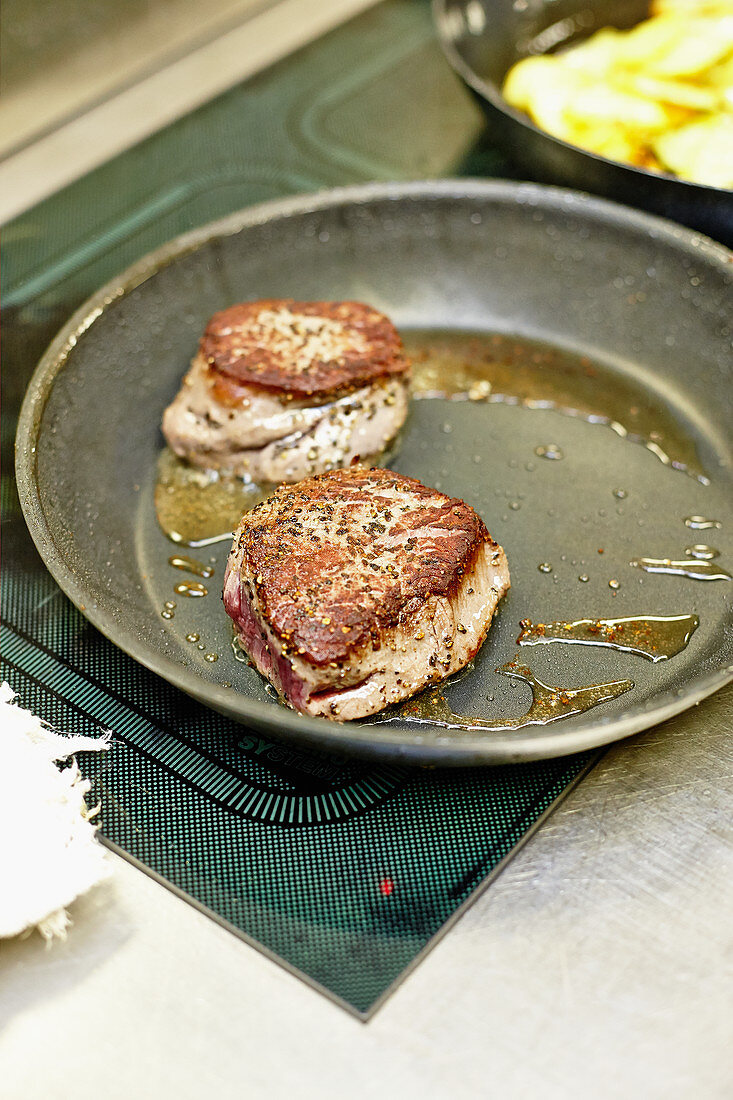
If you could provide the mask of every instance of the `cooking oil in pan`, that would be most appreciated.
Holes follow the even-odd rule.
[[[179,555],[174,555],[168,558],[168,563],[171,567],[194,574],[203,578],[207,579],[212,578],[214,571],[213,565],[203,563],[187,556]]]
[[[560,447],[557,444],[551,443],[536,446],[534,453],[539,457],[549,460],[562,460],[564,457],[564,453]]]
[[[245,482],[240,478],[214,471],[206,471],[182,462],[166,447],[159,458],[155,491],[155,506],[159,525],[168,538],[175,543],[195,548],[210,545],[222,541],[230,541],[242,515],[268,496],[275,488],[271,484],[261,485]]]
[[[649,573],[671,574],[702,581],[731,580],[733,578],[727,570],[715,564],[713,560],[699,560],[688,556],[684,560],[660,559],[648,557],[641,557],[630,560],[630,565]]]
[[[173,587],[176,594],[189,598],[200,598],[208,595],[208,590],[203,583],[195,581],[186,581],[178,583]]]
[[[686,548],[685,551],[686,556],[701,560],[712,560],[720,556],[720,551],[712,547],[705,544],[696,544]]]
[[[722,525],[720,521],[715,519],[708,519],[699,515],[688,516],[684,520],[685,526],[694,530],[719,529]]]
[[[586,357],[536,341],[504,335],[414,331],[404,333],[405,346],[413,365],[413,396],[418,399],[442,397],[452,400],[470,400],[478,382],[485,383],[487,402],[515,404],[528,408],[552,410],[607,426],[621,437],[645,446],[665,464],[687,472],[703,483],[707,483],[692,441],[669,410],[653,399],[653,395],[633,378],[606,369]],[[539,444],[535,453],[545,459],[562,459],[563,451],[556,443]]]
[[[246,651],[243,647],[236,632],[232,625],[231,651],[235,660],[239,663],[246,664],[250,667],[255,667]]]
[[[687,472],[706,483],[694,445],[672,414],[635,381],[597,365],[586,357],[534,341],[498,335],[413,331],[404,333],[405,346],[413,364],[413,397],[418,400],[482,401],[517,405],[530,409],[548,409],[609,427],[618,435],[648,447],[663,463]],[[175,544],[199,547],[230,540],[242,514],[270,495],[275,485],[251,483],[221,471],[208,471],[186,464],[165,448],[159,459],[155,496],[155,506],[160,527]],[[538,443],[535,454],[542,459],[557,461],[565,456],[558,442]],[[719,526],[718,522],[691,515],[686,522],[695,529]],[[380,456],[364,459],[380,465],[389,464],[396,447]],[[620,488],[613,494],[622,501],[628,493]]]
[[[616,650],[634,653],[654,662],[670,659],[685,649],[699,624],[698,615],[687,615],[630,617],[613,619],[583,619],[572,621],[559,621],[536,624],[527,619],[520,621],[521,631],[516,642],[523,647],[551,643],[562,643],[609,647]]]
[[[528,683],[532,690],[532,703],[529,710],[522,716],[491,721],[458,714],[451,709],[441,688],[432,688],[377,717],[377,721],[403,720],[412,723],[421,723],[444,728],[472,731],[500,731],[517,730],[532,726],[542,726],[589,710],[624,694],[634,687],[633,681],[624,679],[574,688],[552,687],[539,680],[527,666],[514,659],[494,671]]]

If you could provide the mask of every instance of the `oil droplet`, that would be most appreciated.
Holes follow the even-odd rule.
[[[213,567],[186,556],[175,555],[168,558],[168,563],[171,567],[189,572],[207,579],[213,575],[214,571]]]
[[[516,658],[494,671],[530,684],[533,699],[529,710],[523,716],[492,721],[469,717],[452,711],[442,691],[438,688],[430,689],[397,707],[391,708],[376,720],[384,721],[401,720],[448,728],[472,730],[514,730],[532,726],[544,725],[583,712],[626,693],[634,687],[633,681],[627,679],[569,689],[553,687],[536,678],[528,666],[520,664]]]
[[[620,651],[633,653],[655,662],[671,658],[686,648],[699,623],[697,615],[677,615],[673,616],[652,616],[611,619],[583,619],[569,622],[559,621],[542,624],[534,624],[529,620],[522,620],[520,624],[521,630],[516,642],[522,646],[531,646],[558,642],[562,643],[609,647]]]
[[[688,556],[700,560],[712,560],[720,556],[720,551],[714,548],[704,544],[696,544],[686,548],[684,553]]]
[[[208,662],[213,663],[218,660],[218,654],[211,652],[207,652],[204,659]]]
[[[582,574],[578,576],[578,580],[582,583],[587,583],[589,580],[589,576],[586,574]]]
[[[609,588],[617,591],[620,587],[620,582],[616,579],[611,579],[608,583]]]
[[[688,558],[683,560],[661,559],[644,557],[630,560],[630,565],[649,573],[656,573],[676,575],[703,581],[732,580],[733,578],[728,571],[708,560],[699,560]]]
[[[534,452],[538,457],[544,458],[550,460],[560,460],[564,458],[564,453],[560,447],[557,444],[552,443],[535,447]]]
[[[165,609],[170,610],[174,610],[176,606],[176,603],[172,601],[165,601],[164,605]]]
[[[251,664],[250,659],[247,653],[242,647],[237,635],[233,634],[231,641],[231,650],[234,658],[237,662],[245,664]]]
[[[167,620],[171,620],[175,617],[173,611],[164,608],[161,612],[161,617]]]
[[[194,632],[193,632],[186,635],[186,641],[190,643],[194,643],[199,641],[199,634]]]
[[[694,515],[685,518],[684,522],[687,527],[695,530],[712,529],[718,529],[722,526],[719,520],[707,519],[704,516]]]
[[[627,490],[621,488],[617,488],[613,490],[613,495],[616,499],[622,500],[627,498],[628,494]]]
[[[548,574],[552,572],[553,566],[549,563],[543,562],[538,565],[538,569],[541,573]]]
[[[200,651],[204,651],[206,648],[205,644],[201,643],[197,644],[197,649]]]
[[[201,582],[193,581],[189,582],[185,581],[174,586],[174,591],[179,595],[191,598],[199,598],[208,595],[208,590]]]

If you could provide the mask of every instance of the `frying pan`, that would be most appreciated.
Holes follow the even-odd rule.
[[[708,515],[722,525],[711,532],[722,566],[733,558],[731,504],[730,253],[685,230],[598,199],[534,185],[472,180],[357,187],[257,206],[168,243],[104,287],[65,325],[40,362],[23,403],[17,435],[17,480],[24,513],[37,547],[58,583],[92,623],[130,655],[184,691],[234,719],[286,739],[383,759],[462,765],[508,762],[572,753],[624,737],[689,707],[732,677],[731,583],[643,573],[628,563],[638,555],[677,556],[700,535],[685,528],[685,516]],[[684,442],[696,470],[664,464],[659,443],[634,441],[606,418],[496,392],[484,401],[415,400],[391,465],[472,504],[507,551],[513,584],[473,668],[446,691],[453,711],[486,721],[524,714],[531,701],[527,685],[494,671],[518,655],[544,683],[564,688],[628,679],[634,688],[597,708],[554,723],[515,730],[449,729],[404,721],[336,723],[299,716],[272,701],[259,674],[233,658],[230,626],[218,599],[228,545],[206,548],[214,569],[207,598],[185,600],[172,595],[180,575],[168,563],[176,549],[158,527],[153,503],[162,411],[177,390],[208,316],[225,305],[259,297],[362,298],[388,313],[411,342],[419,329],[451,338],[467,331],[490,348],[491,333],[576,357],[592,392],[598,379],[634,390],[642,404]],[[521,651],[516,644],[520,621],[639,615],[696,614],[700,624],[684,652],[658,664],[606,649],[551,645]],[[564,452],[563,461],[545,461],[535,451],[550,443]],[[166,603],[177,603],[172,617],[162,616]]]

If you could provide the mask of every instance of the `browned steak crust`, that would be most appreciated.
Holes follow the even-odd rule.
[[[208,324],[200,344],[200,352],[215,383],[215,397],[223,403],[235,404],[241,399],[243,388],[250,387],[281,391],[295,399],[322,397],[396,376],[409,377],[410,365],[404,354],[400,335],[387,317],[378,311],[360,302],[298,301],[290,299],[272,299],[239,304],[214,314]]]
[[[278,491],[243,518],[229,559],[242,561],[243,573],[252,578],[261,614],[281,641],[283,649],[317,666],[345,664],[367,643],[378,649],[383,631],[404,620],[430,596],[452,596],[482,546],[499,549],[479,516],[464,502],[427,488],[418,481],[387,470],[356,467],[326,473]]]

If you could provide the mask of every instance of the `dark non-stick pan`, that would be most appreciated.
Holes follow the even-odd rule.
[[[26,518],[43,558],[63,589],[97,627],[133,657],[191,695],[227,715],[277,736],[376,757],[453,764],[513,761],[569,753],[623,737],[687,708],[730,679],[733,654],[730,566],[733,561],[731,472],[730,253],[690,232],[606,202],[534,185],[447,181],[362,187],[259,206],[169,243],[100,290],[61,331],[36,370],[21,413],[17,447],[18,484]],[[238,300],[289,296],[302,299],[362,298],[391,315],[406,337],[422,387],[391,460],[393,467],[472,503],[508,553],[513,583],[474,667],[450,687],[423,723],[397,713],[389,721],[342,724],[300,717],[270,698],[261,677],[232,653],[230,626],[219,599],[227,545],[220,542],[193,552],[214,569],[205,598],[187,599],[173,591],[184,575],[169,564],[177,549],[159,528],[153,504],[163,408],[175,393],[209,314]],[[687,617],[690,643],[663,661],[608,646],[565,644],[516,645],[521,622]],[[575,690],[599,684],[622,685],[596,707],[555,721],[509,728],[531,710],[532,690],[516,669],[516,661],[555,692],[562,708]],[[681,571],[648,572],[630,562],[645,558],[682,561]],[[450,399],[430,395],[430,369],[455,386]],[[466,716],[474,728],[438,718],[450,713]]]

